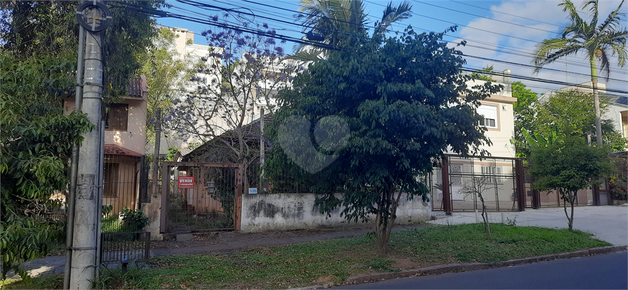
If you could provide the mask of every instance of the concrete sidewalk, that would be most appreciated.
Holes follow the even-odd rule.
[[[296,235],[290,232],[276,232],[247,234],[243,233],[224,233],[225,239],[218,238],[214,243],[201,246],[186,247],[183,242],[180,248],[155,248],[151,252],[155,255],[199,254],[240,249],[246,247],[236,242],[245,236],[253,235],[254,246],[270,246],[311,241],[355,236],[371,232],[373,229],[369,228],[345,229],[315,230],[309,231],[305,234]],[[575,208],[574,217],[574,228],[580,230],[594,234],[596,238],[609,242],[616,246],[623,246],[628,245],[628,206],[603,206],[597,207],[589,206]],[[523,212],[508,212],[503,214],[505,223],[509,220],[515,221],[517,226],[535,226],[551,228],[567,228],[567,220],[562,208],[543,208],[538,210],[528,209]],[[31,276],[37,276],[43,274],[58,274],[63,273],[65,264],[65,256],[51,256],[26,263],[22,266],[28,269]],[[439,225],[476,223],[476,216],[474,212],[454,212],[450,217],[441,212],[432,212],[437,219],[427,223]],[[489,213],[490,221],[496,223],[502,222],[502,213]],[[396,226],[394,230],[400,230],[426,226],[418,225],[416,226]],[[286,242],[278,242],[279,235]],[[481,217],[478,212],[478,219],[481,223]],[[10,278],[18,278],[14,276]]]
[[[628,206],[586,206],[574,208],[574,229],[594,234],[596,238],[606,241],[616,246],[623,246],[628,245]],[[522,212],[489,212],[488,214],[490,223],[501,223],[503,218],[505,224],[510,220],[515,222],[517,226],[534,226],[559,229],[564,228],[568,228],[568,222],[565,214],[563,208],[542,208],[537,210],[531,209],[527,209]],[[441,225],[456,224],[461,224],[482,222],[482,218],[479,211],[477,214],[477,222],[475,212],[455,212],[450,216],[446,216],[441,212],[432,212],[438,219],[428,223]]]

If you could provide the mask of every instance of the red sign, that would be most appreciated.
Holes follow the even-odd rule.
[[[194,177],[192,176],[179,176],[178,179],[178,188],[183,189],[190,189],[194,187]]]

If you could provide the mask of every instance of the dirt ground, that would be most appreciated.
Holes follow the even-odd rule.
[[[205,253],[230,251],[252,247],[269,246],[274,246],[340,238],[350,237],[367,234],[373,231],[371,226],[358,226],[360,227],[342,228],[316,229],[302,230],[278,231],[255,233],[245,233],[229,231],[204,233],[197,233],[192,240],[185,241],[169,240],[151,242],[151,249],[154,255],[202,254]],[[392,230],[402,230],[420,228],[431,226],[431,224],[420,224],[416,225],[397,225]]]

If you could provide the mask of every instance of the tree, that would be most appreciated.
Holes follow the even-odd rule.
[[[192,79],[191,86],[193,90],[180,100],[174,101],[175,106],[165,120],[167,126],[185,136],[196,137],[204,141],[212,141],[215,148],[222,150],[220,156],[234,156],[227,161],[231,162],[250,162],[257,153],[259,148],[260,131],[254,126],[248,126],[255,118],[259,118],[260,108],[265,108],[267,113],[272,113],[275,109],[275,102],[273,98],[277,91],[286,86],[298,67],[296,62],[285,60],[283,48],[277,44],[274,38],[230,29],[220,29],[216,31],[203,31],[210,46],[207,57],[203,59],[204,63],[195,68],[196,72]],[[266,23],[255,27],[272,35],[276,33],[274,29],[270,29]],[[223,21],[231,21],[227,15]],[[218,15],[213,18],[218,21]]]
[[[67,160],[71,153],[72,144],[82,142],[81,133],[94,128],[85,115],[78,113],[63,116],[57,95],[47,89],[51,78],[56,74],[55,69],[47,66],[48,60],[35,59],[21,62],[16,61],[11,53],[5,51],[0,53],[0,59],[4,69],[0,71],[3,87],[0,97],[0,127],[3,131],[0,135],[0,173],[2,182],[0,216],[0,247],[2,267],[1,280],[5,279],[9,270],[13,270],[24,278],[28,278],[26,271],[20,268],[21,263],[44,256],[48,252],[50,243],[58,239],[63,240],[63,224],[50,220],[51,211],[59,205],[49,198],[53,193],[65,191],[68,181],[67,175],[69,164]]]
[[[304,32],[309,31],[323,36],[324,40],[318,41],[333,46],[333,47],[343,45],[353,34],[360,35],[367,31],[366,24],[366,19],[368,15],[364,13],[364,3],[360,0],[302,0],[299,10],[302,13],[297,17],[304,27]],[[384,34],[391,24],[410,17],[412,5],[405,1],[394,8],[391,1],[384,11],[381,19],[375,23],[374,34]],[[303,45],[298,48],[297,56],[310,60],[319,58],[322,55],[326,55],[326,49]]]
[[[172,101],[177,98],[184,92],[185,81],[189,79],[193,65],[187,64],[184,60],[186,56],[180,56],[175,49],[175,44],[176,34],[171,28],[161,27],[158,35],[154,38],[153,47],[148,48],[145,54],[139,57],[141,65],[138,74],[146,76],[148,90],[147,103],[147,116],[149,123],[157,118],[156,113],[157,109],[162,109],[162,111],[168,111],[172,106]],[[147,131],[152,138],[154,138],[154,126],[148,126]]]
[[[514,138],[512,142],[515,146],[516,156],[520,158],[527,158],[529,155],[529,151],[525,145],[525,139],[523,133],[524,130],[533,131],[532,125],[535,117],[535,113],[533,104],[537,101],[538,97],[537,94],[526,88],[526,85],[519,81],[516,81],[511,84],[513,97],[517,98],[517,102],[513,103],[513,107],[515,120],[514,124],[515,126]]]
[[[330,214],[335,208],[344,207],[341,213],[349,221],[367,220],[375,216],[375,232],[379,255],[385,255],[388,241],[400,200],[405,193],[409,199],[418,196],[427,199],[428,188],[419,177],[431,172],[434,160],[440,159],[447,150],[465,156],[487,153],[479,147],[490,142],[484,135],[485,129],[478,125],[481,116],[475,112],[480,100],[498,91],[498,87],[487,84],[470,89],[464,83],[472,78],[460,73],[464,61],[460,52],[449,48],[441,41],[444,33],[418,34],[409,28],[397,37],[384,39],[380,34],[370,37],[363,35],[352,36],[349,42],[338,51],[331,52],[328,59],[311,64],[307,71],[294,78],[292,86],[284,89],[277,96],[281,106],[273,123],[272,140],[280,143],[283,150],[274,145],[266,172],[271,172],[274,166],[282,166],[279,161],[289,159],[311,173],[316,182],[311,189],[319,195],[316,203],[323,213]],[[316,125],[311,129],[310,122]]]
[[[608,156],[609,150],[608,146],[604,147],[596,146],[589,146],[585,139],[579,136],[568,136],[562,140],[540,140],[532,141],[530,160],[531,174],[536,180],[533,184],[533,188],[539,190],[557,190],[564,203],[564,211],[567,218],[569,230],[573,230],[574,204],[577,198],[577,191],[593,185],[597,182],[595,178],[611,173],[611,163]],[[567,203],[569,203],[571,211],[567,212]]]
[[[483,193],[488,190],[496,188],[495,176],[481,176],[479,177],[473,177],[470,183],[465,184],[462,190],[467,194],[470,194],[474,196],[479,198],[481,203],[482,209],[481,215],[483,220],[485,230],[485,234],[490,238],[490,227],[487,210],[485,204]]]
[[[607,80],[610,74],[609,52],[618,57],[618,66],[624,67],[628,53],[626,49],[626,41],[628,37],[628,30],[621,27],[621,10],[624,0],[620,4],[605,20],[598,24],[598,0],[592,0],[585,2],[582,8],[589,9],[591,17],[589,23],[581,18],[571,0],[566,0],[558,6],[563,6],[563,11],[569,13],[571,24],[562,31],[562,38],[547,39],[540,43],[537,47],[533,61],[536,67],[535,72],[539,72],[542,67],[563,57],[584,51],[589,62],[590,66],[593,90],[596,121],[596,139],[598,144],[602,144],[602,126],[597,86],[598,78],[598,68],[595,60],[600,60],[600,70],[606,73]]]
[[[63,227],[48,221],[50,208],[56,206],[49,200],[52,193],[65,192],[68,187],[68,161],[70,148],[82,140],[80,135],[93,127],[83,114],[74,113],[67,116],[63,114],[60,97],[69,97],[74,94],[76,83],[75,75],[77,65],[78,29],[75,14],[79,2],[59,1],[2,1],[0,5],[0,54],[2,91],[0,97],[0,124],[2,131],[0,135],[2,158],[0,169],[2,180],[0,216],[0,249],[2,253],[2,276],[12,269],[23,276],[27,273],[19,269],[19,264],[45,255],[49,249],[48,245]],[[134,56],[142,51],[154,32],[153,21],[147,16],[120,8],[112,8],[113,22],[106,34],[105,43],[109,44],[104,50],[108,59],[107,74],[110,80],[108,87],[112,95],[125,92],[129,76],[135,73],[139,64]],[[137,5],[152,7],[162,5],[155,1],[143,1]]]

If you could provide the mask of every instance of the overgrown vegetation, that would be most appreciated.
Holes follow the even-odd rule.
[[[191,288],[197,289],[250,288],[287,288],[329,283],[340,284],[350,276],[364,273],[396,271],[442,264],[481,262],[485,263],[611,245],[605,242],[591,238],[591,234],[578,231],[559,230],[533,227],[520,227],[497,224],[491,224],[492,234],[489,239],[483,234],[483,224],[444,226],[394,232],[391,236],[389,255],[385,258],[372,256],[372,252],[376,251],[377,245],[374,235],[314,242],[275,247],[263,247],[218,254],[156,257],[151,260],[150,269],[132,270],[125,276],[118,270],[101,271],[104,280],[100,288],[172,289]],[[30,288],[54,288],[60,282],[50,278],[36,278],[34,283],[47,279],[51,283],[44,285],[21,282],[7,284],[7,289]]]

